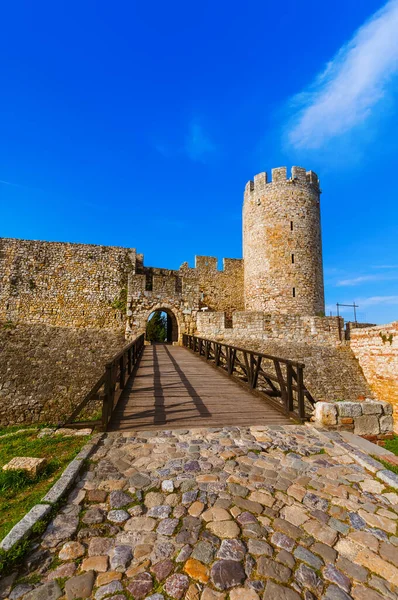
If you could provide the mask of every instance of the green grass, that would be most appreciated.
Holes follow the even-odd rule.
[[[10,530],[24,515],[31,508],[38,502],[58,478],[66,466],[76,455],[88,440],[88,436],[80,437],[66,437],[59,435],[52,437],[46,436],[37,440],[38,430],[14,435],[0,440],[0,540],[4,537]],[[3,471],[1,467],[16,456],[47,458],[48,462],[44,470],[37,477],[30,479],[23,471]]]
[[[385,440],[384,447],[391,452],[398,456],[398,437],[396,434],[393,439],[389,440]]]
[[[390,463],[382,459],[378,456],[373,457],[379,462],[383,464],[385,468],[393,472],[398,475],[398,466],[390,464]]]

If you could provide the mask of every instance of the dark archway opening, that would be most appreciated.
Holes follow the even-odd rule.
[[[169,309],[161,308],[152,312],[149,316],[146,328],[146,340],[152,343],[167,343],[171,344],[174,342],[178,342],[178,324],[175,315]]]

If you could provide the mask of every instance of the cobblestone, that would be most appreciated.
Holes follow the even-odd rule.
[[[48,588],[55,597],[71,600],[82,597],[123,599],[128,593],[136,600],[260,600],[363,600],[398,599],[397,496],[373,473],[366,470],[366,461],[356,462],[311,427],[281,426],[242,428],[234,427],[185,431],[133,432],[108,435],[92,456],[86,472],[80,475],[66,505],[49,524],[38,545],[22,566],[18,575],[29,582],[28,586],[17,579],[8,597],[23,600],[40,599]],[[81,490],[80,503],[72,501]]]

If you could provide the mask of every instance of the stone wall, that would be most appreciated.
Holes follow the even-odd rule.
[[[77,329],[103,329],[127,333],[130,338],[144,331],[149,315],[156,309],[169,310],[178,326],[175,341],[181,338],[181,333],[194,331],[196,324],[196,316],[199,310],[225,311],[230,319],[233,311],[244,309],[243,286],[243,261],[239,259],[224,259],[222,270],[218,270],[216,257],[197,256],[195,268],[191,268],[185,262],[178,271],[144,266],[143,255],[137,255],[135,249],[79,244],[20,240],[0,238],[0,319],[14,323],[40,324]]]
[[[344,326],[342,318],[334,317],[321,317],[277,314],[271,314],[258,311],[235,311],[232,316],[232,324],[228,328],[228,315],[220,312],[200,312],[197,317],[197,329],[200,335],[232,340],[245,338],[249,341],[259,341],[263,339],[271,339],[289,342],[300,342],[304,340],[308,343],[331,345],[332,346],[339,345]]]
[[[135,249],[79,244],[33,241],[0,238],[0,320],[31,324],[35,323],[61,327],[106,329],[123,332],[125,328],[125,315],[123,311],[123,294],[126,290],[128,273],[135,269]]]
[[[373,394],[351,349],[345,342],[340,342],[340,333],[343,329],[343,320],[337,318],[305,317],[282,315],[270,315],[260,312],[241,311],[233,314],[232,327],[228,327],[224,312],[199,313],[197,320],[197,335],[269,354],[303,362],[305,366],[304,374],[305,384],[315,399],[319,401],[356,400],[367,397],[372,398]]]
[[[190,268],[186,262],[177,270],[170,270],[137,266],[137,273],[129,277],[127,301],[128,331],[129,336],[133,337],[138,333],[145,330],[147,320],[153,310],[164,310],[175,316],[178,327],[178,335],[175,340],[180,339],[183,333],[193,333],[196,328],[197,316],[201,310],[216,311],[225,311],[229,320],[234,311],[243,309],[243,264],[241,259],[223,259],[223,270],[217,270],[217,259],[213,257],[197,256],[195,262],[195,268]]]
[[[243,210],[243,245],[244,267],[245,309],[273,313],[315,315],[324,313],[324,296],[320,212],[320,189],[317,175],[300,167],[294,167],[288,180],[286,167],[272,169],[272,181],[268,180],[267,173],[260,173],[246,185]]]
[[[316,425],[333,430],[333,429],[349,431],[371,440],[383,439],[392,435],[393,431],[393,426],[392,405],[386,402],[374,401],[367,400],[363,402],[338,402],[334,403],[320,402],[316,403],[313,419]]]
[[[350,335],[350,345],[361,366],[366,377],[376,397],[393,405],[395,428],[398,432],[398,320],[387,325],[383,325],[351,330]]]
[[[87,330],[75,331],[69,328],[62,328],[45,325],[28,325],[24,324],[12,325],[8,322],[0,322],[0,426],[22,423],[27,424],[36,422],[57,423],[70,414],[101,375],[106,362],[125,345],[124,335],[109,331]]]

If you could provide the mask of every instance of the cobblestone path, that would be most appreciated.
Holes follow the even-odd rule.
[[[63,509],[50,524],[20,574],[35,582],[18,584],[9,595],[10,600],[33,600],[67,598],[174,600],[312,600],[317,597],[332,600],[378,600],[398,598],[398,543],[397,530],[398,494],[358,463],[347,449],[338,444],[336,434],[326,437],[311,427],[287,426],[132,432],[109,434],[105,436]]]

